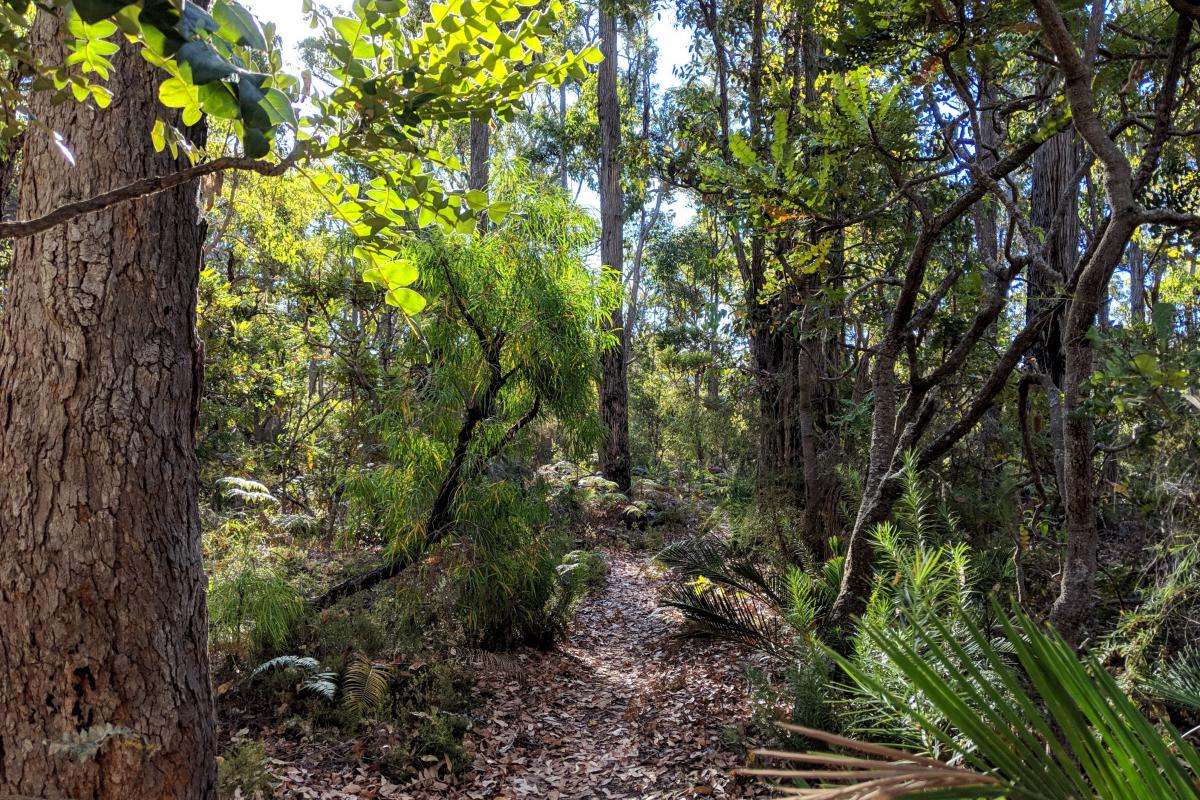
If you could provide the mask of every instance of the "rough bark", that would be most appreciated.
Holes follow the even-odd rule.
[[[602,6],[599,17],[600,44],[604,59],[599,66],[598,83],[598,109],[601,143],[599,171],[601,231],[600,254],[602,263],[616,272],[619,279],[623,269],[624,244],[623,239],[624,207],[621,183],[621,111],[617,87],[618,57],[616,20]],[[631,464],[629,444],[627,366],[624,347],[620,343],[624,338],[623,312],[618,308],[613,311],[609,326],[618,336],[618,345],[605,351],[602,357],[602,372],[600,390],[600,416],[605,437],[598,456],[602,474],[627,493],[631,487]]]
[[[1131,242],[1127,253],[1130,287],[1130,314],[1133,322],[1144,322],[1146,318],[1146,252],[1135,242]]]
[[[207,621],[200,544],[194,435],[202,371],[202,352],[195,331],[196,292],[203,235],[197,182],[67,221],[63,227],[20,240],[15,248],[8,308],[0,329],[0,535],[6,554],[0,566],[0,795],[83,799],[214,798],[216,791],[213,703],[208,674]],[[183,166],[151,149],[150,129],[161,110],[154,95],[160,76],[128,45],[122,46],[110,85],[116,98],[107,112],[74,103],[54,105],[33,97],[34,114],[65,137],[78,164],[70,167],[47,136],[30,133],[24,154],[19,200],[21,217],[37,217],[65,204]],[[41,11],[30,33],[36,50],[49,64],[65,57],[58,16]]]
[[[490,178],[490,121],[487,115],[480,114],[472,117],[470,124],[470,155],[469,188],[473,190],[485,190]]]

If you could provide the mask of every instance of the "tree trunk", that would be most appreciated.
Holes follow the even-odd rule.
[[[1047,236],[1042,246],[1047,269],[1040,268],[1036,262],[1030,265],[1027,305],[1027,319],[1032,319],[1061,292],[1079,257],[1079,229],[1077,208],[1078,185],[1073,182],[1077,162],[1074,129],[1067,129],[1050,138],[1033,157],[1030,222]],[[1040,368],[1050,376],[1055,386],[1061,387],[1065,366],[1062,338],[1062,314],[1056,314],[1031,354],[1038,362]],[[1055,444],[1056,453],[1061,451],[1061,444]],[[1039,243],[1030,243],[1035,249]]]
[[[213,703],[208,670],[205,582],[201,561],[194,434],[202,373],[202,351],[195,330],[196,293],[203,234],[196,183],[84,216],[16,243],[8,311],[0,327],[0,475],[0,534],[6,554],[0,569],[0,796],[93,799],[216,797]],[[39,217],[57,206],[184,166],[152,151],[149,132],[158,115],[171,116],[155,102],[159,74],[128,45],[122,45],[110,85],[116,100],[106,112],[72,102],[51,105],[44,94],[33,97],[34,115],[62,135],[78,164],[69,166],[47,135],[30,132],[24,154],[19,205],[21,218]],[[30,36],[44,63],[60,63],[65,56],[58,15],[40,12]]]
[[[1063,564],[1060,591],[1051,611],[1051,621],[1069,642],[1077,644],[1094,609],[1093,590],[1097,566],[1098,532],[1095,496],[1094,443],[1094,422],[1084,409],[1094,368],[1094,351],[1089,335],[1110,277],[1136,226],[1129,214],[1113,216],[1071,301],[1064,329],[1066,363],[1063,418],[1064,462],[1063,496],[1067,520],[1067,544]]]
[[[490,178],[490,121],[488,115],[480,114],[473,117],[470,122],[470,157],[469,188],[473,190],[485,190]]]
[[[1130,312],[1131,320],[1135,322],[1144,322],[1146,318],[1146,253],[1136,242],[1131,242],[1127,252],[1130,286]]]
[[[624,216],[620,161],[621,123],[617,81],[618,65],[617,32],[615,18],[601,9],[599,17],[600,42],[604,59],[599,66],[598,83],[598,111],[601,140],[601,152],[599,170],[601,214],[601,262],[621,276],[623,268],[623,230]],[[606,350],[602,357],[600,415],[605,438],[599,453],[600,468],[604,476],[618,485],[624,493],[631,489],[631,464],[629,446],[627,368],[625,355],[623,314],[619,306],[612,314],[610,327],[618,337],[618,345]]]

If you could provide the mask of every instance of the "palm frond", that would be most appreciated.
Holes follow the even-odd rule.
[[[777,607],[785,605],[784,597],[786,590],[779,578],[763,570],[751,556],[735,552],[729,545],[715,537],[704,536],[672,543],[657,554],[656,560],[675,572],[688,577],[703,577],[716,584],[761,597],[770,604]]]
[[[683,613],[687,624],[680,635],[686,638],[711,638],[736,642],[752,649],[774,655],[781,655],[786,651],[788,640],[787,631],[778,619],[762,609],[751,597],[719,587],[699,588],[692,584],[672,584],[665,590],[661,605],[677,609]]]
[[[903,637],[888,628],[868,627],[866,633],[884,655],[932,704],[942,722],[906,706],[907,695],[884,686],[855,662],[831,653],[843,670],[860,686],[913,717],[929,736],[954,752],[961,765],[954,766],[905,753],[881,753],[886,763],[842,763],[855,768],[840,776],[816,770],[806,777],[823,783],[835,780],[851,781],[850,786],[794,789],[792,794],[810,799],[895,797],[966,798],[1003,796],[1012,800],[1076,800],[1080,798],[1190,800],[1197,798],[1196,777],[1200,775],[1200,754],[1168,725],[1162,735],[1092,657],[1081,660],[1061,637],[1021,615],[1010,621],[996,608],[1004,633],[1022,671],[1018,673],[970,619],[962,620],[965,647],[940,618],[927,618]],[[823,743],[870,753],[867,745],[805,732]],[[788,755],[832,766],[838,757],[827,753]],[[805,777],[780,770],[772,777]]]
[[[750,767],[734,770],[739,775],[785,780],[822,783],[820,787],[777,787],[780,795],[807,798],[811,800],[860,800],[908,797],[941,797],[966,798],[1003,797],[1005,790],[1001,780],[993,776],[899,750],[797,725],[780,723],[781,728],[838,749],[861,753],[871,758],[828,752],[803,753],[761,749],[752,752],[754,759],[782,760],[814,765],[814,769],[794,769]],[[830,781],[847,781],[847,786],[831,785]]]
[[[1145,681],[1142,686],[1144,691],[1168,703],[1181,708],[1200,710],[1200,649],[1192,649],[1178,654],[1153,678]]]

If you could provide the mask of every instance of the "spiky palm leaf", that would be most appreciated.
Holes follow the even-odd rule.
[[[793,795],[815,799],[894,797],[958,798],[1005,797],[1011,800],[1078,800],[1083,797],[1110,800],[1193,800],[1198,797],[1195,781],[1200,772],[1200,754],[1168,725],[1164,737],[1120,689],[1115,681],[1092,657],[1081,661],[1061,637],[1019,614],[1013,622],[1001,616],[1003,629],[1032,691],[975,624],[964,622],[970,649],[957,642],[945,624],[936,618],[924,621],[932,630],[914,642],[883,628],[868,631],[886,657],[932,702],[946,722],[940,724],[916,714],[928,734],[956,753],[962,768],[898,751],[874,752],[885,760],[853,759],[827,753],[788,755],[794,758],[838,768],[822,770],[745,770],[749,774],[827,782],[834,780],[849,781],[848,787],[789,789]],[[847,659],[834,656],[852,679],[899,707],[906,699],[882,686]],[[819,741],[871,753],[870,745],[834,740],[826,735],[814,735]],[[969,747],[958,744],[959,735],[966,735]]]
[[[696,638],[711,638],[736,642],[750,648],[773,655],[786,654],[789,638],[787,631],[777,618],[759,606],[751,596],[717,586],[702,588],[692,584],[671,584],[665,591],[660,605],[678,609],[683,613],[687,623],[680,636]]]
[[[656,560],[677,573],[690,577],[702,576],[716,584],[759,597],[777,607],[784,605],[785,588],[779,578],[765,571],[748,555],[735,552],[728,544],[714,537],[704,536],[672,543],[657,554]]]
[[[1161,670],[1157,676],[1144,682],[1143,689],[1150,694],[1178,707],[1200,711],[1200,649],[1191,649],[1178,654]]]

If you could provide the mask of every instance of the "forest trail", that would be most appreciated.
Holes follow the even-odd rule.
[[[448,796],[468,798],[670,798],[695,796],[746,797],[728,773],[741,760],[722,740],[722,730],[746,721],[749,705],[739,656],[735,648],[708,642],[673,639],[674,626],[657,611],[657,578],[643,556],[609,550],[610,573],[606,588],[584,601],[566,642],[550,654],[523,653],[514,658],[518,668],[479,680],[479,690],[492,696],[472,715],[481,721],[471,735],[477,751],[473,769],[462,777],[462,787]]]
[[[743,761],[738,748],[727,743],[728,734],[745,728],[750,710],[741,652],[724,643],[675,639],[676,623],[657,610],[659,576],[644,555],[612,549],[605,551],[610,569],[606,586],[584,599],[565,641],[548,653],[526,650],[499,656],[484,656],[475,661],[477,704],[468,712],[474,723],[466,738],[475,758],[470,769],[451,777],[442,764],[431,764],[426,779],[393,784],[367,764],[332,770],[336,747],[275,763],[288,776],[276,797],[340,800],[359,798],[398,800],[507,800],[638,799],[765,796],[765,787],[735,780],[728,772]],[[327,761],[325,770],[313,760]]]

